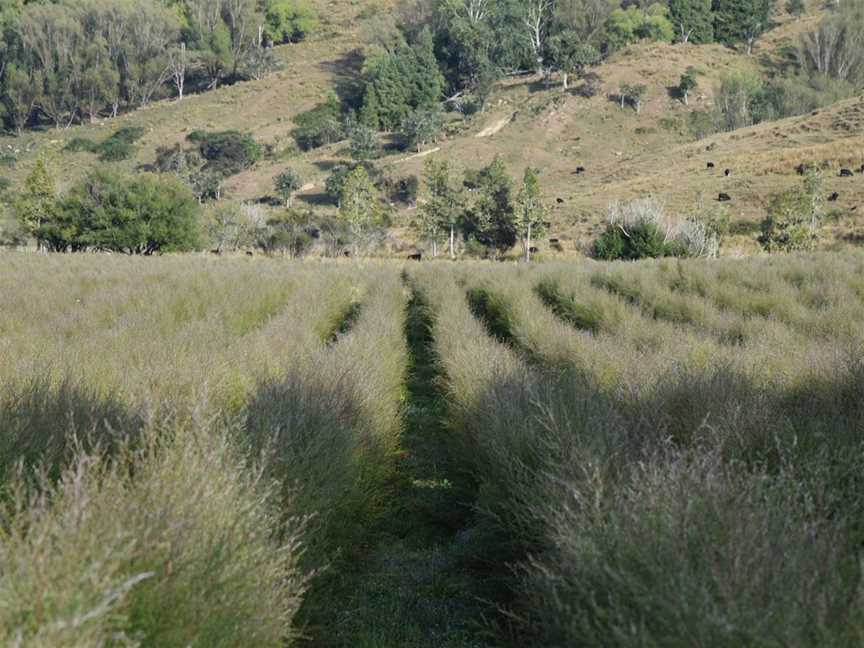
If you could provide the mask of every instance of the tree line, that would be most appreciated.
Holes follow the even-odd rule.
[[[180,100],[188,90],[200,91],[242,79],[260,78],[279,65],[271,46],[304,38],[317,25],[316,13],[302,0],[62,0],[51,3],[34,0],[0,0],[0,118],[5,129],[16,132],[45,123],[61,127],[144,106],[155,100],[174,95]]]
[[[650,2],[611,0],[404,0],[388,23],[377,27],[377,41],[367,49],[362,75],[353,101],[364,124],[394,131],[412,112],[442,102],[461,111],[482,111],[493,83],[507,73],[530,70],[545,77],[558,73],[566,90],[572,76],[578,76],[617,50],[645,38],[669,42],[744,44],[749,51],[758,37],[771,26],[771,0],[673,0]]]

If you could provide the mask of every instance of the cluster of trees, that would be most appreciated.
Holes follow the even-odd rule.
[[[172,146],[157,148],[155,163],[144,169],[174,176],[190,188],[199,202],[220,198],[222,185],[225,178],[238,174],[255,164],[262,156],[262,148],[249,134],[231,130],[215,132],[193,131],[185,138],[193,146],[185,148],[178,143]]]
[[[492,82],[504,73],[529,69],[544,75],[559,73],[566,88],[572,75],[578,75],[615,50],[642,39],[706,43],[716,40],[728,44],[745,43],[749,51],[760,34],[770,26],[771,0],[667,0],[652,2],[609,0],[405,0],[392,25],[369,52],[363,76],[363,91],[359,99],[361,113],[368,110],[368,124],[393,129],[409,111],[424,103],[440,84],[449,104],[466,110],[482,109]]]
[[[107,172],[93,172],[63,195],[58,195],[49,165],[41,158],[27,179],[23,191],[14,199],[13,208],[25,237],[35,239],[40,248],[55,252],[77,252],[91,250],[150,255],[156,253],[194,250],[199,246],[199,205],[189,190],[176,180],[151,174],[128,176]]]
[[[516,186],[500,157],[496,157],[489,165],[477,171],[467,171],[460,182],[449,160],[430,159],[425,163],[424,176],[428,194],[419,208],[415,224],[420,235],[431,247],[433,256],[437,256],[441,242],[447,242],[450,256],[455,257],[456,237],[460,237],[471,247],[478,247],[496,258],[520,242],[526,259],[530,261],[534,242],[550,226],[547,221],[549,210],[543,199],[537,170],[526,168],[520,186]]]
[[[46,122],[60,127],[141,106],[171,94],[181,99],[188,88],[206,89],[243,78],[259,78],[278,66],[272,45],[304,37],[316,24],[315,14],[303,0],[61,0],[56,1],[0,0],[0,115],[4,128],[18,132],[29,126]]]
[[[732,72],[722,80],[716,93],[715,108],[711,113],[693,113],[691,127],[697,136],[745,127],[763,122],[807,113],[840,100],[854,96],[864,88],[864,5],[848,2],[831,5],[832,11],[820,23],[816,29],[803,34],[797,46],[791,49],[784,72],[768,79],[754,70],[744,69]]]

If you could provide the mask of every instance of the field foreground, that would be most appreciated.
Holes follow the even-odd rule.
[[[739,260],[556,264],[534,266],[299,262],[253,258],[0,255],[0,644],[15,646],[282,646],[296,643],[322,647],[615,646],[855,646],[864,644],[864,355],[864,254],[852,253]]]

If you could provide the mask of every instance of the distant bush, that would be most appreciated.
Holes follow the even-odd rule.
[[[82,137],[74,137],[64,146],[64,150],[72,153],[83,152],[88,152],[92,153],[96,151],[99,144],[90,139]]]
[[[187,140],[196,144],[198,152],[205,162],[204,167],[205,171],[218,174],[224,177],[235,175],[253,166],[261,157],[262,153],[261,148],[251,135],[231,130],[218,132],[194,131],[187,136]]]
[[[319,24],[317,13],[309,3],[302,0],[267,0],[264,15],[264,32],[268,39],[275,44],[301,41],[316,29]]]
[[[419,194],[420,182],[418,177],[413,175],[397,177],[385,175],[376,182],[376,187],[392,202],[400,202],[404,204],[412,205],[416,203]]]
[[[130,158],[134,152],[134,145],[146,132],[144,128],[138,127],[124,127],[91,149],[90,151],[99,154],[99,159],[104,162],[121,161]],[[87,146],[82,141],[79,146]]]
[[[593,244],[593,257],[605,260],[636,260],[648,258],[702,256],[716,256],[719,246],[719,236],[703,223],[696,219],[678,220],[668,217],[662,204],[655,200],[648,198],[624,204],[618,203],[610,208],[607,228]]]
[[[641,39],[648,39],[671,43],[675,35],[675,29],[670,21],[668,8],[659,3],[653,3],[646,10],[632,4],[625,9],[616,9],[611,13],[606,25],[605,34],[605,41],[611,49],[620,49]]]
[[[2,154],[0,157],[0,166],[7,167],[14,167],[17,162],[17,157],[12,154]]]
[[[314,108],[299,115],[294,118],[296,126],[292,134],[300,147],[304,150],[309,150],[330,144],[344,139],[345,135],[342,123],[342,111],[337,97],[331,94],[325,103],[320,104]]]
[[[4,177],[0,177],[0,197],[11,187],[12,183],[9,179]]]

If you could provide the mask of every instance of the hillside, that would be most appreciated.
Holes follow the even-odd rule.
[[[720,45],[701,46],[646,43],[625,49],[594,70],[599,84],[595,95],[586,99],[577,88],[566,94],[558,87],[546,88],[536,77],[514,77],[499,83],[485,112],[465,120],[453,117],[439,152],[466,168],[479,167],[501,154],[515,176],[527,164],[540,168],[545,197],[554,207],[552,236],[561,240],[566,253],[580,251],[602,223],[608,203],[653,193],[675,211],[686,214],[699,200],[715,200],[720,191],[731,195],[730,215],[744,224],[725,250],[732,254],[755,252],[752,230],[761,217],[766,198],[796,182],[795,165],[816,161],[828,171],[827,190],[840,193],[830,224],[829,246],[860,238],[863,225],[854,210],[864,193],[861,180],[836,178],[840,167],[859,168],[864,161],[862,135],[864,104],[859,99],[842,102],[813,114],[758,125],[694,142],[685,125],[688,112],[709,109],[718,80],[731,70],[749,66],[769,70],[778,65],[783,50],[821,18],[817,12],[799,21],[781,16],[750,57]],[[240,83],[179,101],[163,101],[111,121],[0,140],[2,150],[16,153],[17,164],[0,172],[17,187],[41,152],[51,151],[63,173],[60,186],[68,185],[98,163],[92,154],[61,151],[72,137],[102,138],[122,126],[144,126],[147,131],[133,159],[110,166],[130,170],[153,161],[156,147],[180,142],[194,129],[247,131],[273,152],[251,169],[226,181],[223,197],[237,201],[255,201],[272,194],[273,177],[290,164],[312,186],[300,195],[301,202],[323,211],[335,209],[321,193],[330,168],[346,156],[343,143],[303,153],[292,140],[293,118],[356,78],[362,44],[369,41],[381,14],[390,8],[390,1],[376,2],[318,2],[323,28],[309,41],[277,48],[285,68],[261,80]],[[620,108],[616,96],[620,82],[648,84],[649,88],[642,113]],[[399,175],[418,174],[424,160],[399,151],[376,161],[376,166]],[[389,247],[398,252],[412,247],[411,209],[403,207],[394,220]],[[670,90],[690,65],[700,70],[699,88],[687,107]],[[587,168],[585,175],[573,175],[577,165]]]

